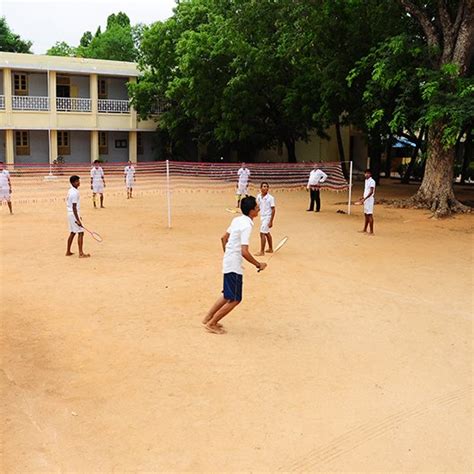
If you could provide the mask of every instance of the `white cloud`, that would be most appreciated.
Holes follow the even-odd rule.
[[[99,25],[104,29],[108,15],[121,11],[125,12],[130,18],[132,24],[141,23],[150,24],[170,17],[175,6],[175,0],[42,0],[0,0],[0,16],[5,16],[8,24],[12,31],[20,35],[22,39],[33,41],[32,51],[37,54],[44,54],[56,41],[64,41],[76,47],[84,31],[90,31],[94,33]]]

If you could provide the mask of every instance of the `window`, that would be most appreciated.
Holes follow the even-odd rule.
[[[29,134],[29,132],[25,131],[17,131],[16,130],[15,135],[16,155],[30,155]]]
[[[143,145],[142,134],[141,132],[137,132],[137,154],[142,155],[143,155],[144,151]]]
[[[115,148],[127,148],[128,144],[127,140],[125,139],[121,139],[123,140],[115,140]]]
[[[98,81],[98,98],[101,99],[107,99],[108,95],[107,79],[99,78]]]
[[[104,155],[108,154],[108,133],[106,132],[99,132],[99,155]]]
[[[25,73],[15,73],[14,76],[14,95],[24,96],[28,95],[28,87],[27,74]]]
[[[58,155],[70,155],[71,151],[70,150],[70,133],[66,131],[58,131],[57,133]]]

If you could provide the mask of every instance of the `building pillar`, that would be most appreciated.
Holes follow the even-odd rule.
[[[130,108],[130,125],[129,125],[131,129],[135,129],[138,127],[138,123],[137,112],[131,105]],[[136,83],[137,79],[136,77],[129,77],[129,83],[133,84]]]
[[[49,161],[51,165],[55,160],[57,160],[58,155],[57,136],[57,130],[53,129],[49,131]]]
[[[91,109],[93,120],[93,126],[97,128],[98,122],[98,74],[91,74],[89,78],[90,95],[91,101]]]
[[[129,160],[133,163],[137,163],[137,132],[135,131],[129,131]]]
[[[14,130],[10,129],[6,129],[8,130],[5,130],[5,160],[6,164],[10,164],[13,165],[14,163]]]
[[[94,161],[99,159],[99,132],[96,130],[92,130],[90,133],[90,144],[91,148],[90,151],[91,159],[91,163],[95,162]]]
[[[12,125],[12,80],[11,69],[5,68],[3,71],[3,81],[5,101],[6,125]]]

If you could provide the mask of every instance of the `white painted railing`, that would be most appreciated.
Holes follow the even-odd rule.
[[[56,100],[56,105],[57,111],[62,112],[92,112],[92,100],[89,98],[72,98],[58,97]]]
[[[98,113],[123,113],[127,114],[130,113],[130,105],[128,100],[108,99],[98,99]]]
[[[31,96],[17,96],[13,95],[12,98],[12,110],[37,111],[47,111],[50,109],[49,104],[49,97]]]
[[[4,110],[5,108],[5,97],[4,95],[0,95],[0,110]]]

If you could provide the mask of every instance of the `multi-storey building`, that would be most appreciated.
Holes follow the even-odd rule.
[[[10,53],[0,53],[0,160],[10,164],[52,163],[57,160],[67,163],[87,163],[99,158],[107,162],[143,161],[153,159],[153,131],[157,130],[155,120],[139,120],[136,111],[130,106],[127,83],[136,81],[139,74],[136,64],[116,61]]]

